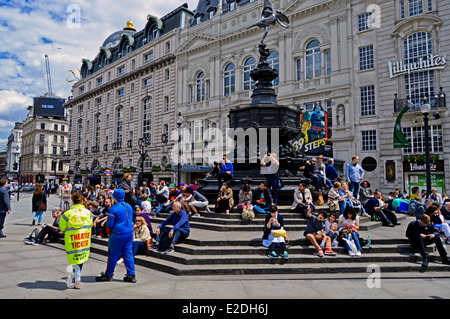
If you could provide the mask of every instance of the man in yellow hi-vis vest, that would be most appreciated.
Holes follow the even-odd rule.
[[[72,196],[73,206],[61,216],[60,223],[60,230],[64,233],[65,247],[69,263],[72,267],[73,271],[73,275],[69,277],[67,283],[69,288],[81,289],[81,272],[83,264],[88,260],[90,251],[91,241],[92,218],[90,211],[85,208],[83,204],[83,195],[79,192],[75,192]]]

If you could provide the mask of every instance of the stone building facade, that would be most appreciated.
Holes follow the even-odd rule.
[[[175,128],[176,90],[177,79],[175,50],[178,46],[178,32],[189,22],[192,12],[184,5],[161,18],[149,15],[144,30],[136,31],[130,21],[123,30],[116,31],[104,41],[97,56],[91,61],[84,58],[81,70],[81,78],[72,88],[73,95],[65,105],[69,115],[69,124],[71,132],[67,156],[70,160],[71,180],[86,185],[104,183],[108,184],[119,179],[126,173],[131,172],[135,184],[141,176],[146,182],[163,180],[172,181],[174,176],[171,166],[170,151],[174,142],[168,138],[170,131]],[[110,177],[102,173],[109,168],[113,173]]]

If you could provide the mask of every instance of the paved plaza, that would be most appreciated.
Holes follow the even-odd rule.
[[[22,240],[32,232],[31,194],[20,193],[20,201],[14,200],[12,204],[12,213],[7,216],[5,230],[6,238],[0,239],[0,299],[157,299],[175,299],[186,300],[186,306],[190,306],[188,300],[209,299],[237,299],[241,300],[276,299],[327,299],[332,298],[367,299],[405,299],[409,298],[432,299],[448,299],[450,295],[450,272],[434,272],[411,274],[381,274],[378,285],[360,275],[351,278],[347,274],[343,280],[338,273],[335,280],[325,279],[320,275],[282,275],[212,276],[176,276],[140,266],[136,266],[137,284],[132,284],[121,281],[126,270],[123,265],[117,266],[114,281],[103,283],[95,282],[95,277],[106,268],[106,257],[93,253],[83,269],[82,276],[82,290],[67,289],[65,281],[67,277],[66,269],[68,264],[63,245],[56,244],[37,246],[25,245]],[[50,195],[48,209],[59,206],[59,199],[54,195]],[[44,223],[52,223],[51,212],[45,212]],[[397,230],[403,232],[405,225]]]

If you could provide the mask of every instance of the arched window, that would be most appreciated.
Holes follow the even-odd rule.
[[[196,82],[196,98],[197,102],[202,101],[204,101],[206,98],[206,91],[205,76],[203,72],[201,72],[197,75]]]
[[[152,97],[148,97],[144,99],[143,104],[143,117],[142,115],[143,123],[143,138],[146,139],[146,144],[150,144],[151,138],[151,125],[152,121],[151,117],[152,101]]]
[[[235,91],[235,72],[234,67],[235,67],[233,63],[229,63],[225,68],[224,73],[224,96],[228,96],[234,93]]]
[[[256,62],[255,58],[251,57],[244,61],[244,82],[243,80],[244,86],[244,90],[250,90],[255,88],[255,86],[256,82],[251,79],[250,74],[251,71],[256,68]]]
[[[317,40],[313,40],[307,45],[306,52],[306,71],[305,78],[308,79],[316,78],[321,76],[321,61],[320,42]]]
[[[123,127],[123,119],[124,121],[123,114],[123,106],[119,106],[116,111],[116,142],[117,144],[121,144],[122,143]]]
[[[275,70],[279,71],[279,55],[277,51],[272,51],[268,58],[268,62],[270,63],[270,67]],[[272,83],[273,86],[277,86],[279,83],[279,77],[277,77]]]
[[[419,32],[409,35],[404,41],[404,61],[405,65],[412,64],[418,64],[422,58],[424,63],[427,63],[433,51],[432,47],[433,43],[431,33],[423,32]],[[434,95],[434,70],[429,70],[427,71],[413,72],[405,75],[405,97],[410,97],[411,102],[415,104],[419,103],[424,96],[430,97]]]

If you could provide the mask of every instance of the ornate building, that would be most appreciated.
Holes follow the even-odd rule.
[[[136,183],[141,176],[146,181],[173,180],[174,176],[171,167],[170,151],[174,142],[169,140],[169,132],[175,128],[176,84],[176,57],[174,53],[178,45],[178,36],[181,28],[185,27],[193,13],[187,9],[187,5],[183,5],[161,18],[148,15],[145,29],[137,31],[133,27],[133,22],[128,22],[125,28],[110,35],[101,46],[98,55],[91,61],[84,58],[81,68],[81,78],[72,88],[73,95],[65,105],[68,111],[70,131],[69,150],[66,155],[70,160],[71,181],[87,184],[110,183],[122,177],[124,173],[131,172]],[[103,173],[106,168],[112,170],[113,176],[107,176]]]
[[[265,42],[273,52],[269,58],[273,68],[279,69],[279,77],[274,82],[279,104],[308,111],[318,108],[328,111],[328,145],[323,151],[340,160],[350,162],[352,155],[357,154],[373,189],[392,190],[397,188],[410,190],[411,186],[423,188],[424,168],[423,156],[425,149],[423,118],[419,108],[425,95],[432,106],[430,126],[433,180],[441,193],[450,187],[449,157],[450,125],[444,95],[450,89],[446,53],[450,48],[449,34],[450,2],[438,0],[413,0],[379,1],[375,4],[369,1],[331,0],[272,0],[274,8],[283,12],[290,18],[290,29],[285,29],[277,25],[271,27]],[[190,133],[191,148],[184,153],[192,165],[202,167],[221,160],[221,152],[212,160],[202,153],[210,138],[203,133],[208,129],[216,127],[224,131],[229,125],[228,113],[230,109],[250,105],[253,85],[250,73],[257,63],[257,46],[263,33],[259,28],[247,28],[260,20],[264,0],[200,0],[189,28],[181,30],[179,48],[176,53],[178,64],[178,107],[185,119],[185,127]],[[411,144],[410,148],[394,148],[393,137],[396,118],[408,99],[416,105],[416,109],[408,111],[402,119],[403,132]]]

